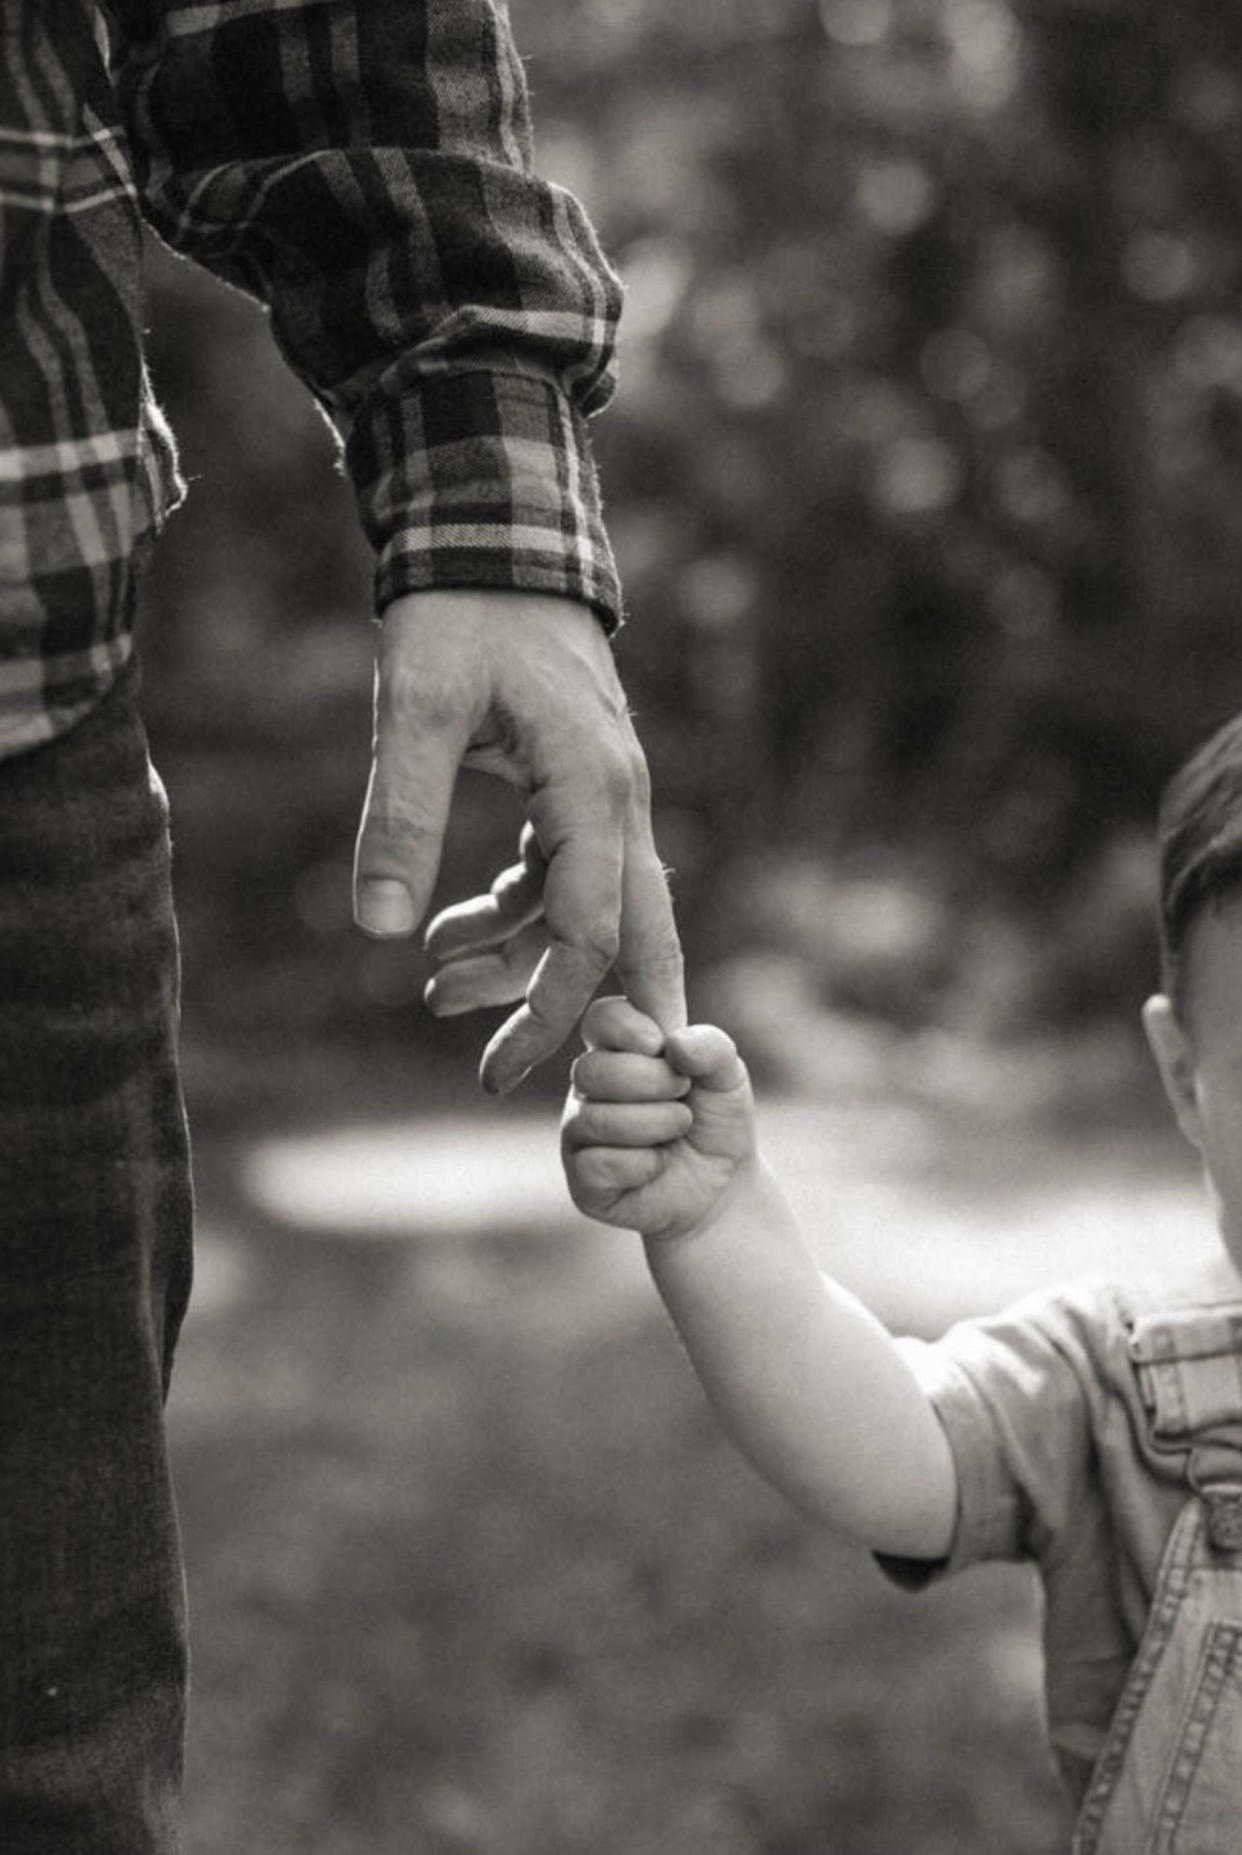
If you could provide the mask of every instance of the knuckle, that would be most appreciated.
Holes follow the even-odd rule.
[[[394,783],[377,781],[367,808],[362,833],[364,840],[379,837],[407,839],[439,837],[440,829],[432,813],[420,795]]]
[[[568,1183],[571,1200],[580,1211],[589,1216],[594,1215],[596,1208],[589,1190],[572,1170],[568,1176]]]
[[[650,808],[652,793],[650,772],[645,754],[636,737],[628,751],[629,786],[631,798],[643,812],[647,812]]]
[[[584,1175],[581,1151],[565,1147],[562,1154],[566,1180],[573,1201],[582,1209],[588,1209],[589,1183]]]
[[[615,961],[620,949],[620,929],[615,917],[596,918],[565,919],[550,925],[553,929],[553,937],[558,940],[576,956],[578,961],[592,973],[602,976]]]
[[[593,969],[605,970],[613,964],[619,951],[620,943],[619,924],[614,920],[587,922],[573,937],[572,943]]]
[[[584,1184],[588,1190],[603,1195],[613,1189],[615,1182],[612,1162],[609,1155],[597,1149],[586,1148],[579,1155],[579,1171]]]
[[[621,1083],[623,1069],[616,1053],[607,1051],[587,1051],[577,1058],[572,1071],[575,1088],[585,1101],[606,1101],[613,1097]]]
[[[564,1034],[564,1028],[546,1002],[546,990],[537,979],[527,988],[523,1010],[528,1042],[531,1048],[541,1051],[552,1046],[552,1040]]]
[[[501,907],[512,906],[524,900],[528,885],[528,876],[524,864],[509,865],[501,870],[491,882],[489,893]]]
[[[570,1179],[570,1195],[577,1208],[585,1215],[599,1222],[608,1224],[616,1221],[614,1213],[618,1194],[614,1188],[597,1186],[588,1180]]]
[[[672,938],[626,950],[620,964],[624,976],[632,983],[643,982],[649,995],[653,981],[662,991],[682,990],[684,984],[685,964],[683,952],[676,939]]]
[[[685,964],[683,951],[675,933],[671,931],[658,936],[653,944],[644,949],[643,964],[661,975],[679,977],[684,973]]]
[[[615,817],[624,812],[631,800],[633,777],[629,755],[614,748],[602,752],[598,760],[597,783],[610,815]]]
[[[600,1143],[604,1134],[605,1121],[598,1104],[586,1100],[581,1106],[575,1122],[576,1135],[583,1144],[588,1146]]]
[[[523,865],[527,870],[541,874],[546,867],[546,858],[533,821],[527,820],[522,827],[519,839],[519,856]]]
[[[501,944],[496,957],[509,985],[516,986],[518,994],[525,992],[531,982],[543,949],[543,938],[537,929],[533,931],[509,928],[509,937]]]
[[[377,685],[377,722],[402,731],[409,729],[423,730],[457,725],[468,711],[470,698],[461,678],[447,665],[424,660],[411,661],[395,655],[387,663]]]
[[[616,994],[594,998],[588,1006],[582,1021],[583,1034],[588,1037],[604,1036],[620,1000]]]

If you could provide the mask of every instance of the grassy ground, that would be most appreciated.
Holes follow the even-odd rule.
[[[633,1245],[548,1209],[542,1189],[506,1161],[474,1228],[447,1234],[421,1218],[414,1187],[405,1232],[376,1221],[363,1148],[351,1147],[341,1206],[319,1217],[254,1189],[254,1159],[217,1124],[200,1141],[202,1291],[183,1343],[171,1415],[194,1610],[196,1691],[188,1797],[191,1855],[860,1855],[1033,1855],[1062,1845],[1064,1825],[1040,1741],[1034,1597],[1023,1571],[992,1567],[916,1601],[891,1590],[870,1564],[789,1513],[719,1437],[647,1287]],[[1031,1181],[1106,1197],[1123,1162],[1116,1150],[1023,1138],[1010,1166],[996,1141],[855,1113],[810,1144],[833,1162],[854,1278],[874,1277],[880,1234],[926,1205],[931,1228],[965,1232],[930,1324],[951,1300],[970,1300],[972,1230],[1028,1274]],[[774,1119],[775,1144],[804,1157],[802,1190],[815,1185],[803,1109]],[[462,1192],[485,1181],[497,1123],[480,1117]],[[435,1129],[408,1126],[411,1180]],[[542,1120],[530,1133],[544,1165],[552,1148]],[[1161,1190],[1162,1165],[1148,1160],[1147,1188]],[[368,1212],[348,1216],[351,1181]]]

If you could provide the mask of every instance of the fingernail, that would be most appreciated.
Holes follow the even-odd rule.
[[[526,1078],[530,1073],[530,1068],[525,1068],[511,1073],[488,1062],[486,1052],[479,1071],[479,1079],[482,1089],[491,1096],[506,1096],[513,1092]]]
[[[357,924],[366,932],[379,936],[398,936],[410,934],[417,923],[412,898],[403,884],[395,879],[369,879],[359,884],[356,912]]]
[[[459,997],[455,999],[433,976],[423,990],[422,998],[424,1006],[431,1015],[445,1018],[463,1015],[471,1006]]]

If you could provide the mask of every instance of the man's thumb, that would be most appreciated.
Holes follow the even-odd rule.
[[[378,938],[411,935],[427,909],[436,879],[462,743],[444,735],[414,735],[394,741],[379,733],[357,842],[354,871],[354,916],[359,927]]]

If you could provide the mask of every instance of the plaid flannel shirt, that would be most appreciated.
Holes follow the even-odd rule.
[[[182,490],[172,441],[147,384],[141,336],[141,222],[144,215],[166,242],[269,305],[275,340],[345,437],[345,461],[377,559],[377,609],[404,592],[435,586],[511,587],[567,595],[591,605],[609,627],[619,620],[619,593],[601,515],[585,420],[610,397],[619,290],[577,202],[531,175],[526,87],[500,0],[113,0],[0,0],[0,755],[23,750],[62,731],[95,704],[129,654],[137,569]]]

